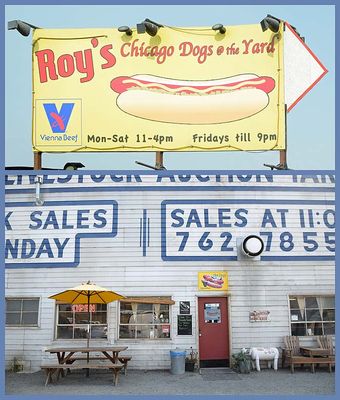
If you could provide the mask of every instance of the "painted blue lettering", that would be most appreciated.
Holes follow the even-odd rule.
[[[40,258],[42,254],[47,254],[48,258],[54,258],[50,243],[49,244],[49,239],[45,238],[46,239],[43,239],[41,244],[37,252],[36,257],[36,258]]]
[[[256,182],[262,182],[263,180],[263,178],[265,178],[267,182],[271,182],[272,184],[273,180],[273,175],[261,175],[257,174],[256,177]]]
[[[13,179],[12,179],[7,175],[5,175],[5,185],[12,185],[16,184],[16,182],[15,178]],[[19,174],[17,177],[18,179]]]
[[[80,229],[88,229],[89,227],[89,225],[87,224],[83,224],[84,221],[88,221],[89,219],[90,218],[86,215],[82,215],[85,214],[89,214],[90,210],[77,210],[77,228]]]
[[[319,180],[317,176],[313,175],[302,175],[301,178],[300,182],[303,183],[304,183],[308,180],[312,180],[313,183],[319,183]]]
[[[331,209],[327,209],[329,210],[325,210],[325,211],[323,214],[323,219],[324,223],[327,228],[334,229],[335,227],[335,211]],[[328,220],[329,216],[331,216],[331,221]]]
[[[327,183],[328,180],[331,183],[335,183],[335,175],[331,174],[326,174],[328,175],[321,175],[321,182],[323,183]]]
[[[47,175],[43,175],[42,183],[45,184],[51,184],[55,183],[55,178],[49,178],[49,176]]]
[[[37,216],[41,216],[42,215],[42,211],[35,211],[30,214],[30,220],[35,223],[37,224],[35,225],[31,224],[29,225],[29,229],[36,230],[34,229],[38,229],[42,226],[42,222],[41,219],[37,218]]]
[[[142,182],[142,180],[140,176],[141,175],[127,175],[127,182],[130,182],[128,183],[132,182],[132,181],[134,177],[135,182]]]
[[[158,175],[157,178],[157,182],[162,182],[164,178],[165,179],[169,179],[171,183],[172,182],[175,182],[175,178],[174,175]]]
[[[21,258],[25,259],[30,258],[31,258],[35,251],[36,247],[35,241],[31,239],[23,239],[22,242]]]
[[[178,175],[178,178],[180,182],[186,182],[190,181],[191,177],[191,175]]]
[[[13,213],[13,211],[9,212],[8,212],[5,217],[5,226],[6,230],[12,230],[12,227],[9,220],[10,217]]]
[[[207,227],[217,227],[217,224],[215,223],[210,223],[209,220],[209,211],[208,209],[204,209],[204,226]]]
[[[71,239],[67,238],[61,243],[58,238],[55,238],[53,239],[57,247],[58,251],[58,258],[62,258],[63,256],[64,249],[66,245],[69,241]]]
[[[180,216],[176,214],[179,214],[184,215],[184,210],[180,209],[175,209],[171,211],[171,218],[179,223],[175,224],[177,223],[172,223],[171,226],[175,228],[182,227],[184,223],[184,219]]]
[[[197,180],[201,182],[208,182],[210,179],[210,177],[208,176],[196,175]]]
[[[237,175],[237,179],[241,182],[248,182],[252,179],[252,175]]]
[[[263,228],[265,228],[267,224],[270,224],[270,226],[276,228],[277,226],[275,222],[272,214],[270,210],[271,209],[266,209],[264,214],[261,226]]]
[[[18,258],[19,240],[17,239],[14,240],[14,244],[13,245],[10,239],[6,239],[5,246],[5,259],[9,259],[9,255],[14,259]]]
[[[187,222],[186,227],[190,227],[193,223],[194,224],[198,227],[202,227],[202,226],[198,213],[196,209],[192,209],[189,215]]]
[[[238,227],[245,227],[247,224],[247,218],[241,214],[248,214],[248,210],[244,209],[237,209],[235,213],[235,216],[238,220],[242,221],[240,222],[236,221],[234,225]]]
[[[230,213],[230,209],[228,208],[221,208],[219,209],[218,210],[218,215],[219,227],[231,227],[231,223],[229,222],[228,223],[224,221],[231,221],[230,220],[230,215],[225,215],[225,213]]]
[[[52,229],[59,229],[59,226],[55,212],[56,211],[49,211],[49,212],[45,221],[44,225],[42,229],[47,229],[50,225],[54,228]]]
[[[72,224],[68,224],[68,212],[67,210],[63,210],[62,215],[62,229],[73,229],[74,227],[74,225]]]
[[[286,228],[286,213],[290,212],[289,211],[288,209],[277,209],[276,211],[280,214],[281,220],[281,227]]]
[[[67,175],[63,178],[64,177],[58,177],[57,180],[58,183],[66,183],[70,181],[71,181],[72,177],[72,175]]]
[[[94,212],[94,220],[99,221],[102,223],[100,224],[95,222],[93,226],[96,228],[102,228],[106,226],[107,222],[106,218],[100,214],[104,214],[104,216],[107,212],[107,211],[103,209],[99,209]]]
[[[103,181],[105,179],[105,175],[91,175],[90,177],[93,182],[99,183]]]
[[[121,182],[123,181],[123,177],[121,176],[114,175],[110,175],[110,179],[114,182]]]

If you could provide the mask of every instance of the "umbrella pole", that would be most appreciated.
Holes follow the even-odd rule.
[[[90,295],[88,292],[88,324],[87,341],[87,347],[89,347],[90,329]],[[89,350],[87,353],[87,363],[89,363]],[[89,369],[87,369],[86,372],[86,376],[89,377]]]

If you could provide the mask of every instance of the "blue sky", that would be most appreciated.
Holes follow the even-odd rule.
[[[302,6],[286,5],[185,5],[120,5],[104,6],[86,5],[64,6],[20,6],[5,6],[5,20],[20,19],[44,28],[84,28],[117,27],[123,25],[134,26],[147,17],[158,22],[174,26],[211,26],[218,22],[228,25],[254,24],[260,21],[268,13],[287,21],[296,27],[305,38],[308,45],[329,71],[326,75],[288,115],[287,125],[288,133],[288,166],[292,169],[335,169],[335,22],[334,5],[306,5]],[[6,166],[23,165],[33,165],[33,156],[31,142],[31,69],[31,36],[26,38],[13,31],[5,31],[5,66],[6,70],[5,111],[6,144],[5,151]],[[199,153],[164,153],[164,163],[167,169],[267,169],[263,164],[279,164],[279,152],[246,153],[242,152],[201,152]],[[89,169],[145,169],[135,164],[136,160],[153,165],[155,161],[155,153],[77,153],[70,154],[43,154],[43,167],[62,168],[67,161],[80,161]]]

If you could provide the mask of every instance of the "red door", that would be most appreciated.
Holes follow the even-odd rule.
[[[199,338],[199,347],[200,367],[208,367],[229,366],[229,335],[228,318],[227,297],[199,297],[198,302]]]

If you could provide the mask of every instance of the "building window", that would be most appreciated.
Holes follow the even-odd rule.
[[[87,305],[57,304],[57,312],[56,339],[83,339],[88,337],[88,329],[90,329],[90,335],[91,339],[107,339],[107,308],[106,304],[90,304],[90,319],[89,321],[88,307]]]
[[[6,298],[6,326],[38,326],[39,306],[39,298]]]
[[[290,311],[291,335],[296,336],[325,335],[335,335],[335,296],[289,296]]]
[[[124,339],[170,339],[170,305],[166,304],[136,303],[132,301],[128,302],[120,302],[120,313],[119,338]]]

